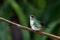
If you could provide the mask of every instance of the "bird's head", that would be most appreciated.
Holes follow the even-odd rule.
[[[35,18],[35,16],[34,15],[30,15],[30,20],[36,19]]]

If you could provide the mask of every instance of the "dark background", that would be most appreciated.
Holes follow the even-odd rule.
[[[37,19],[41,21],[47,25],[49,25],[48,28],[44,28],[44,31],[48,33],[50,33],[55,35],[60,36],[60,0],[0,0],[0,17],[2,17],[12,21],[16,23],[20,24],[24,26],[28,26],[30,29],[29,20],[30,20],[29,17],[31,15],[35,15]],[[0,40],[56,40],[56,39],[45,37],[47,36],[40,35],[26,30],[20,29],[18,29],[13,25],[0,21]]]

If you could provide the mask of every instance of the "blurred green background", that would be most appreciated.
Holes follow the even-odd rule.
[[[45,24],[49,25],[49,27],[44,29],[45,32],[50,33],[55,35],[60,36],[60,0],[0,0],[0,17],[2,17],[12,21],[18,23],[22,25],[27,26],[30,28],[29,21],[29,15],[31,15],[31,14],[36,16],[37,18],[38,19],[45,23]],[[15,27],[14,25],[9,24],[2,21],[0,21],[0,40],[58,40],[56,39],[50,38],[46,36],[41,35],[31,32],[30,32],[26,30],[20,29],[20,30]]]

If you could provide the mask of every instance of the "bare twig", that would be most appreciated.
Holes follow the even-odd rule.
[[[33,32],[43,35],[53,38],[60,40],[60,37],[58,36],[57,36],[50,34],[40,31],[38,32],[34,30],[33,30],[30,28],[17,24],[8,20],[1,17],[0,16],[0,20],[1,20],[14,25],[19,29],[23,29],[28,30],[32,32]]]

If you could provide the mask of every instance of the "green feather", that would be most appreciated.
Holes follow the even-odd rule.
[[[34,24],[36,27],[40,27],[40,22],[38,20],[34,19]]]

